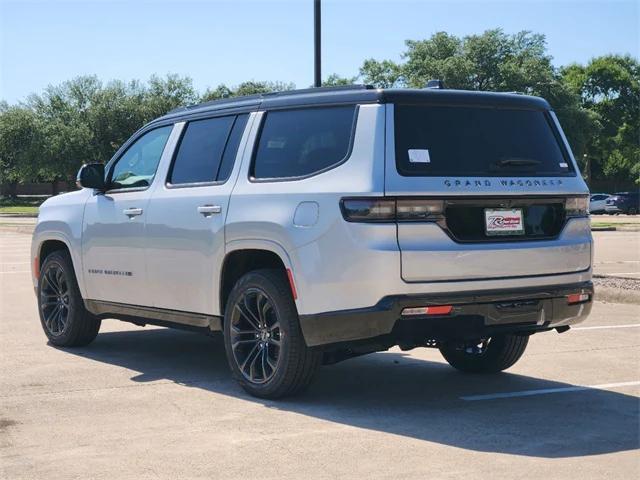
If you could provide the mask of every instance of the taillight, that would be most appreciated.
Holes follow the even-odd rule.
[[[586,293],[577,293],[573,294],[567,295],[567,302],[569,305],[573,305],[588,302],[590,299],[590,295]]]
[[[441,219],[444,212],[444,200],[402,199],[372,198],[364,197],[362,198],[352,198],[342,199],[341,204],[341,209],[345,220],[352,222],[384,222],[407,221],[435,221]]]
[[[440,200],[403,199],[399,199],[397,202],[396,212],[397,210],[397,219],[400,221],[426,221],[438,219],[444,212],[444,202]]]
[[[574,197],[568,197],[565,202],[565,211],[567,217],[584,217],[588,215],[589,203],[589,197],[585,196],[578,196]]]
[[[343,199],[341,202],[341,209],[345,220],[355,222],[387,222],[395,220],[396,209],[395,200],[382,199],[376,198],[360,198],[356,199]]]
[[[440,305],[436,306],[412,307],[404,308],[401,313],[402,316],[432,315],[447,315],[451,313],[453,309],[453,305]]]

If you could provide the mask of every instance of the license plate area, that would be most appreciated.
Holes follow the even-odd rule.
[[[496,236],[525,235],[524,227],[523,208],[487,208],[484,209],[485,219],[485,232],[487,236]]]

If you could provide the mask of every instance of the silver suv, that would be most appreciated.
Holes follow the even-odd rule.
[[[107,165],[87,164],[78,173],[79,191],[51,198],[42,205],[32,244],[33,274],[42,326],[53,346],[86,346],[96,337],[102,319],[113,318],[132,322],[223,333],[228,361],[235,378],[250,394],[271,399],[294,393],[308,385],[318,366],[399,345],[403,349],[435,346],[452,366],[466,372],[489,373],[507,369],[521,357],[531,334],[555,329],[560,333],[589,315],[593,298],[588,191],[555,115],[545,100],[522,95],[445,90],[381,90],[365,86],[277,93],[213,102],[176,110],[146,125],[128,140]]]

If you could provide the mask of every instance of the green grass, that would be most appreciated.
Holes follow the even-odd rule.
[[[5,214],[28,215],[37,215],[39,205],[46,199],[42,197],[19,197],[14,199],[7,197],[0,197],[0,213]]]
[[[607,228],[614,227],[617,229],[623,229],[627,230],[640,231],[640,224],[631,222],[627,223],[617,222],[592,222],[591,226],[597,228]]]

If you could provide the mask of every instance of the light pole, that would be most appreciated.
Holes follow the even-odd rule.
[[[589,189],[591,186],[591,166],[590,157],[585,153],[583,155],[585,174],[586,179],[585,180]]]
[[[322,85],[321,68],[321,0],[314,0],[314,87],[319,87]]]

